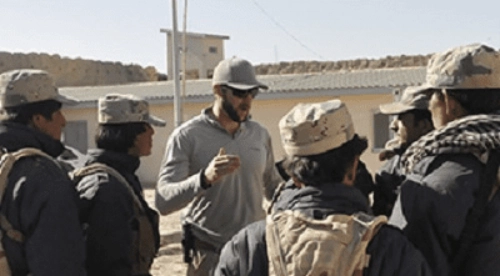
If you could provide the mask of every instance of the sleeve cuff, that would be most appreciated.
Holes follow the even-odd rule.
[[[204,168],[200,173],[200,185],[203,189],[207,189],[211,187],[211,185],[210,184],[206,182],[204,174]]]

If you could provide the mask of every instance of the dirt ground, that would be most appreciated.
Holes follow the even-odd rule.
[[[177,276],[186,275],[186,265],[183,261],[183,256],[182,247],[180,243],[181,239],[180,212],[176,212],[169,215],[160,217],[160,225],[161,243],[158,255],[152,266],[151,273],[154,276]],[[154,190],[148,188],[145,192],[145,197],[152,208],[154,205]]]

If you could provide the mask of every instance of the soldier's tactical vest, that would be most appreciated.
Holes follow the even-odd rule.
[[[372,216],[365,213],[358,213],[353,215],[335,214],[328,216],[324,219],[315,219],[307,216],[297,210],[276,211],[273,206],[279,198],[287,183],[282,182],[276,189],[272,200],[267,208],[266,227],[266,241],[270,276],[339,276],[362,275],[370,260],[370,256],[366,254],[366,248],[381,226],[387,223],[387,216]]]
[[[104,164],[98,163],[93,163],[93,164],[80,168],[70,172],[70,178],[76,183],[84,177],[84,176],[93,174],[97,172],[102,172],[107,173],[117,179],[129,192],[132,196],[134,202],[133,207],[134,213],[139,225],[139,231],[133,238],[132,244],[131,259],[133,263],[131,275],[149,275],[149,271],[157,251],[158,245],[154,235],[154,227],[158,225],[158,216],[156,213],[151,219],[155,220],[154,222],[150,221],[148,214],[149,210],[143,207],[140,200],[130,184],[128,182],[121,174],[112,168]]]
[[[269,264],[269,275],[287,276],[292,275],[331,276],[362,275],[364,270],[369,264],[370,256],[366,254],[366,249],[370,241],[382,225],[387,223],[387,219],[384,215],[375,217],[362,213],[353,215],[333,214],[322,220],[310,218],[297,211],[287,210],[269,214],[266,219],[266,236]]]

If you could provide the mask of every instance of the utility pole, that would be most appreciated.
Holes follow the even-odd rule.
[[[182,65],[182,99],[184,100],[186,97],[186,70],[187,50],[188,52],[186,39],[187,25],[187,0],[185,0],[184,3],[184,11],[183,26],[182,47],[182,58],[183,56]]]
[[[172,0],[172,13],[173,13],[172,17],[173,21],[172,30],[172,44],[173,67],[174,95],[174,114],[175,126],[177,127],[181,125],[183,121],[182,114],[182,100],[180,96],[180,88],[179,65],[179,49],[178,42],[177,19],[177,15],[176,0]]]

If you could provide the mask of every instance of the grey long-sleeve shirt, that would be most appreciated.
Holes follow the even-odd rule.
[[[196,237],[217,246],[221,246],[243,227],[264,217],[263,198],[270,199],[281,179],[274,165],[274,159],[270,136],[266,129],[256,122],[252,121],[243,122],[237,132],[233,135],[229,134],[217,121],[210,116],[210,107],[200,114],[174,130],[168,141],[156,191],[156,207],[164,215],[186,207],[182,220],[193,225],[193,232]],[[240,157],[241,166],[234,173],[225,176],[211,187],[205,190],[201,186],[201,173],[217,153],[222,146],[228,154],[234,154]]]

